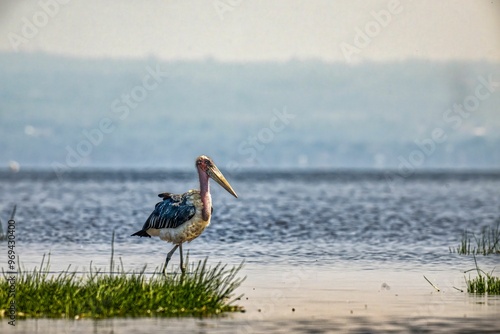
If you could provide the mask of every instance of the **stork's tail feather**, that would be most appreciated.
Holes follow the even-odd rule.
[[[132,236],[148,237],[151,238],[151,237],[145,230],[141,230],[131,235]]]

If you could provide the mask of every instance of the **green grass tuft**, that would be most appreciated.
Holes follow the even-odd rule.
[[[49,272],[49,262],[32,271],[19,271],[16,278],[16,288],[15,303],[18,318],[32,317],[63,318],[96,318],[160,316],[164,317],[177,316],[207,316],[227,312],[242,311],[241,307],[234,305],[233,292],[245,279],[236,277],[243,264],[232,268],[219,264],[208,268],[206,259],[190,266],[193,272],[185,275],[173,275],[163,276],[158,270],[151,274],[146,274],[144,269],[137,273],[127,273],[122,269],[116,273],[103,273],[98,270],[82,275],[68,269],[55,276]],[[8,295],[9,287],[8,277],[5,272],[0,279],[0,317],[6,317],[12,298]]]
[[[477,264],[476,258],[474,257],[476,268],[469,270],[469,271],[473,270],[477,271],[477,277],[470,279],[465,278],[467,288],[467,292],[471,293],[484,294],[493,294],[497,295],[500,294],[500,277],[493,276],[493,270],[489,273],[485,272],[478,267]]]
[[[500,277],[496,277],[491,274],[485,273],[481,275],[472,279],[466,279],[467,288],[467,292],[472,293],[485,294],[483,293],[492,294],[500,294]]]
[[[469,231],[464,231],[460,245],[456,248],[450,248],[450,252],[459,254],[464,255],[481,255],[500,254],[500,220],[498,219],[495,227],[485,227],[481,232],[480,236],[477,236],[473,233],[467,232]],[[473,243],[472,238],[474,240],[475,246]]]

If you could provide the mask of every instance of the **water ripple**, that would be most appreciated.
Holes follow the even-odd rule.
[[[241,257],[247,256],[280,258],[285,261],[309,258],[327,262],[338,259],[364,261],[449,261],[448,247],[458,245],[462,232],[466,229],[478,231],[500,219],[500,174],[496,173],[422,173],[389,186],[383,173],[345,172],[306,172],[233,174],[229,179],[240,196],[237,201],[214,184],[213,189],[214,212],[211,225],[196,242],[211,251],[218,249],[227,251]],[[67,178],[59,181],[52,173],[29,171],[16,174],[0,173],[0,216],[6,221],[13,204],[17,204],[17,241],[26,244],[35,243],[39,244],[70,243],[78,244],[109,243],[111,231],[116,230],[116,243],[135,244],[142,241],[129,235],[140,228],[158,200],[156,194],[163,191],[180,192],[197,187],[195,172],[103,172],[95,171],[69,173]]]

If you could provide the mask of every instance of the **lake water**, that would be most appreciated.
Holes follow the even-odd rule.
[[[495,297],[476,297],[457,291],[452,287],[465,288],[463,271],[475,267],[472,257],[450,253],[449,248],[458,246],[464,229],[477,232],[500,221],[500,172],[422,172],[393,182],[382,172],[255,171],[225,174],[240,198],[234,198],[213,182],[211,187],[214,210],[211,224],[203,235],[184,247],[193,261],[208,257],[211,264],[220,261],[233,265],[246,261],[243,273],[248,278],[238,292],[246,294],[239,303],[247,309],[246,313],[215,320],[179,319],[146,319],[126,324],[130,320],[116,319],[100,323],[90,322],[70,323],[45,320],[30,320],[20,324],[28,332],[44,332],[43,328],[59,328],[56,332],[73,332],[77,327],[83,331],[124,332],[134,326],[141,327],[140,321],[151,332],[169,322],[172,331],[184,330],[224,332],[236,325],[249,332],[282,327],[280,322],[289,323],[284,331],[321,330],[411,329],[405,319],[413,318],[415,326],[436,329],[459,330],[483,323],[498,331],[500,324],[495,315],[500,313],[500,300]],[[51,270],[63,270],[69,265],[85,270],[91,261],[95,266],[109,266],[111,235],[115,230],[115,257],[120,257],[126,269],[140,269],[146,264],[152,270],[161,265],[172,246],[158,239],[129,237],[140,228],[160,198],[156,195],[161,192],[181,193],[198,186],[196,172],[140,171],[116,171],[74,171],[59,179],[50,171],[22,171],[18,173],[0,173],[0,217],[5,227],[13,205],[17,204],[16,223],[16,245],[22,265],[28,268],[39,266],[44,253],[51,253]],[[478,265],[488,272],[500,264],[500,256],[478,256]],[[438,294],[423,278],[424,274],[443,290]],[[174,254],[170,271],[176,270],[179,254]],[[8,257],[0,255],[0,266],[4,267]],[[457,317],[470,319],[457,322]]]

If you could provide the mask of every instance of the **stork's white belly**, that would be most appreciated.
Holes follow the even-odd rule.
[[[184,242],[188,242],[194,239],[199,236],[210,223],[210,219],[207,221],[205,221],[196,215],[192,219],[187,222],[176,228],[170,228],[160,229],[158,235],[160,239],[177,244]]]

